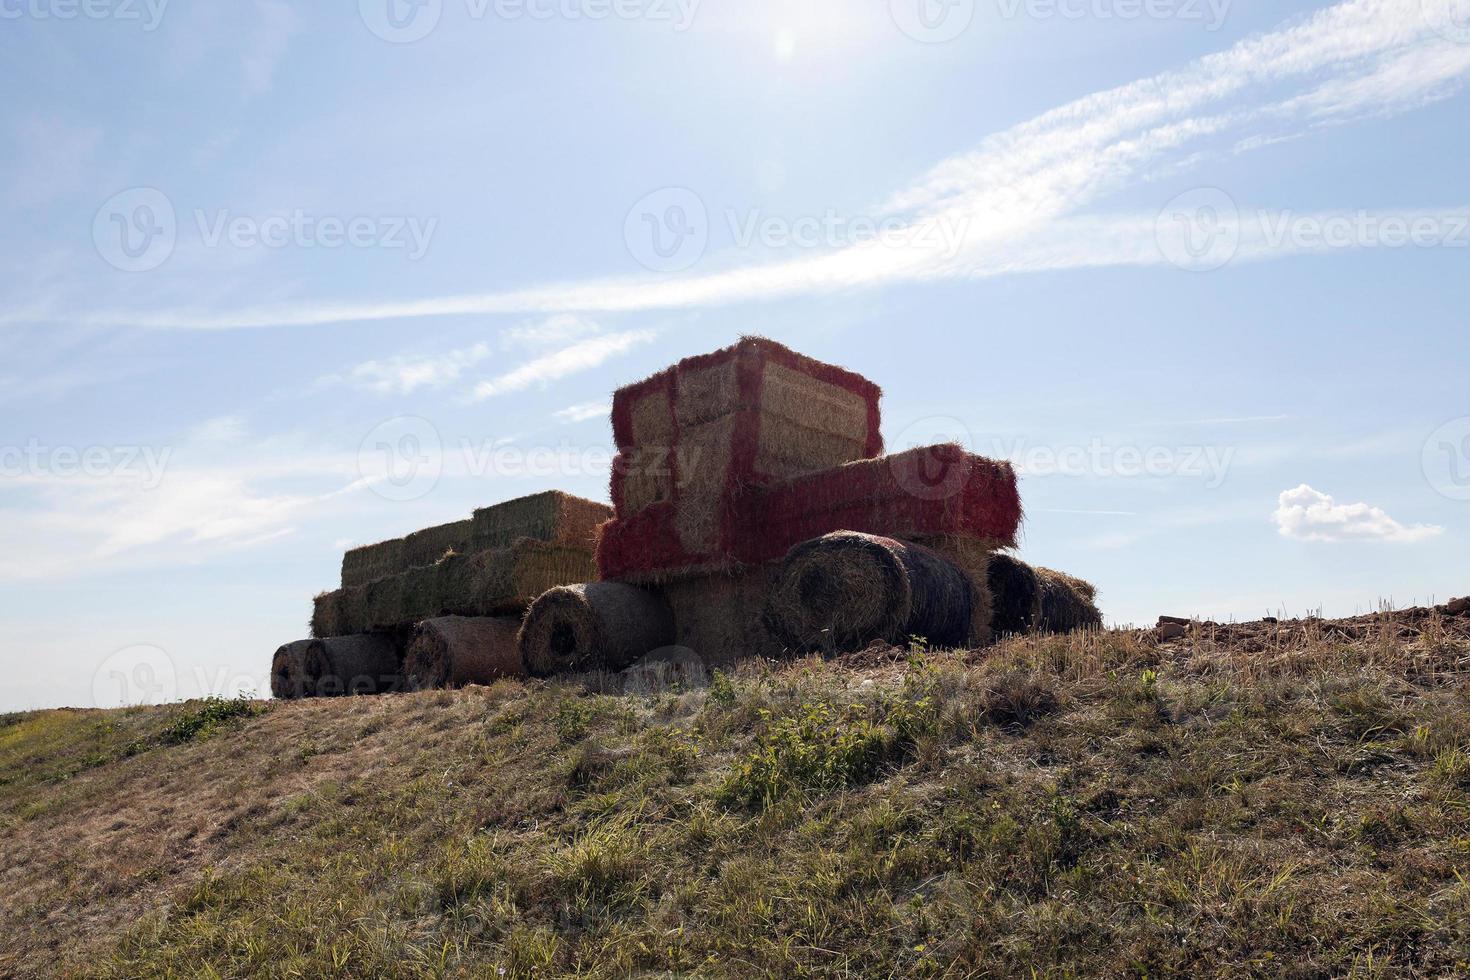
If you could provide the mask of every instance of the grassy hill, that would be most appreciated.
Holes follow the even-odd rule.
[[[0,718],[0,975],[223,977],[661,975],[1450,975],[1470,967],[1470,619],[1418,611],[1349,621],[1198,627],[1168,643],[1145,631],[1017,640],[971,656],[879,648],[839,660],[750,665],[701,689],[630,696],[606,676],[391,697],[288,703],[203,702],[115,711],[48,711]]]

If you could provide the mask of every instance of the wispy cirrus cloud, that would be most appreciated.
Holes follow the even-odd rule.
[[[451,315],[604,312],[707,306],[938,279],[973,278],[1113,265],[1157,265],[1167,261],[1156,238],[1155,215],[1080,214],[1114,192],[1187,169],[1210,155],[1241,153],[1330,126],[1405,112],[1459,92],[1470,72],[1470,45],[1455,44],[1434,28],[1451,21],[1456,0],[1348,0],[1178,68],[1081,98],[985,139],[976,150],[942,161],[913,183],[890,194],[875,216],[903,220],[913,234],[812,252],[794,259],[754,264],[734,256],[721,271],[657,279],[618,277],[549,284],[522,289],[375,303],[310,303],[232,312],[171,310],[68,315],[71,323],[201,329],[291,326]],[[1238,253],[1246,261],[1316,251],[1310,245],[1247,232]],[[958,249],[928,247],[942,228],[941,242],[956,228],[964,229]]]
[[[564,423],[573,423],[608,416],[611,411],[611,404],[606,401],[598,401],[578,404],[553,412],[553,417]]]
[[[442,388],[459,380],[466,371],[490,357],[492,352],[489,344],[481,343],[469,347],[435,354],[403,355],[361,362],[342,372],[327,375],[318,380],[318,384],[345,384],[380,395],[409,394],[420,389]]]
[[[474,389],[475,398],[481,400],[513,392],[521,391],[597,367],[613,357],[654,339],[657,334],[653,330],[639,329],[597,336],[537,357],[495,377],[481,382]]]
[[[1273,518],[1282,536],[1312,542],[1380,541],[1396,543],[1414,543],[1438,536],[1444,531],[1444,527],[1423,524],[1405,525],[1394,519],[1381,508],[1364,503],[1339,503],[1330,495],[1317,490],[1305,483],[1295,488],[1281,492]]]

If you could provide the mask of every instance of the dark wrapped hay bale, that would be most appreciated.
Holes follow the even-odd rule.
[[[408,645],[404,668],[406,687],[414,691],[461,687],[471,684],[487,685],[499,679],[524,676],[517,640],[520,617],[465,617],[451,616],[426,620],[418,624]]]
[[[1035,571],[1040,584],[1041,604],[1040,629],[1046,632],[1067,633],[1102,627],[1102,615],[1096,604],[1096,590],[1093,585],[1083,580],[1049,569],[1038,567]]]
[[[308,651],[315,641],[303,640],[281,646],[273,655],[271,670],[271,690],[273,697],[284,700],[310,697],[314,695],[314,686],[310,683],[306,673],[306,659]]]
[[[988,580],[992,601],[992,631],[996,637],[1029,634],[1037,629],[1040,621],[1042,596],[1040,582],[1035,569],[1011,555],[997,553],[990,556],[988,568]]]
[[[969,581],[972,600],[971,626],[968,641],[971,649],[981,649],[990,645],[994,640],[992,597],[988,582],[990,557],[994,549],[990,542],[971,538],[947,536],[923,541],[923,543],[955,565],[964,573]]]
[[[373,633],[314,640],[305,653],[306,674],[316,696],[332,696],[388,693],[402,689],[400,646],[390,634]]]
[[[971,583],[958,567],[928,548],[872,535],[841,531],[795,546],[783,561],[769,594],[763,619],[773,635],[790,649],[800,651],[847,652],[863,648],[875,640],[904,643],[916,636],[937,647],[964,646],[969,639],[972,611]]]
[[[528,673],[540,677],[568,671],[620,671],[653,650],[674,644],[673,616],[663,597],[644,589],[619,583],[599,582],[552,588],[538,597],[528,610],[518,638],[519,654]]]

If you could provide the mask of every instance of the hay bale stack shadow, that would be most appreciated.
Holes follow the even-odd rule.
[[[917,636],[937,647],[964,646],[970,638],[973,602],[971,581],[960,568],[930,548],[873,535],[842,530],[795,546],[782,562],[766,604],[763,620],[772,634],[793,652],[845,653],[861,649],[877,639],[900,645]]]
[[[399,643],[392,634],[374,633],[319,639],[311,642],[305,654],[306,675],[315,695],[325,697],[392,693],[402,689],[402,660]]]
[[[516,639],[522,622],[519,617],[467,617],[451,616],[425,620],[416,626],[408,646],[404,666],[405,688],[411,691],[458,688],[473,684],[488,685],[499,679],[525,676]]]
[[[600,582],[552,588],[538,597],[527,612],[517,641],[521,659],[527,673],[541,678],[563,672],[620,671],[653,650],[673,644],[675,633],[672,613],[662,596],[640,587],[612,582]]]
[[[1084,630],[1102,628],[1102,615],[1096,604],[1096,588],[1091,583],[1051,569],[1037,567],[1035,571],[1040,584],[1041,611],[1039,628],[1045,632],[1065,634]]]
[[[1012,555],[998,553],[990,556],[987,573],[992,609],[992,632],[997,639],[1010,635],[1025,635],[1034,632],[1039,626],[1042,615],[1042,592],[1040,580],[1035,569]]]

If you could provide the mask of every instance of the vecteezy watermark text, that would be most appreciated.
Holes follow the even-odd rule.
[[[170,0],[0,0],[0,20],[71,21],[81,19],[99,21],[138,22],[144,32],[153,32],[160,25]]]
[[[848,215],[833,209],[806,215],[773,215],[757,209],[743,211],[727,207],[719,217],[733,245],[739,249],[765,248],[770,250],[872,248],[920,252],[942,260],[952,259],[965,244],[971,222],[969,215],[943,215],[916,223],[896,216]],[[702,259],[710,243],[712,226],[709,211],[701,197],[689,188],[666,187],[644,196],[632,207],[625,218],[624,239],[631,256],[650,271],[670,273],[688,270]]]
[[[1197,445],[1191,446],[1153,446],[1111,445],[1097,437],[1083,445],[1055,446],[1030,445],[1025,438],[1009,440],[995,439],[989,449],[987,455],[1008,460],[1025,476],[1102,477],[1106,478],[1177,477],[1201,479],[1207,489],[1217,489],[1224,483],[1236,452],[1234,447]]]
[[[1303,213],[1288,209],[1276,211],[1262,208],[1247,212],[1238,207],[1231,196],[1219,188],[1194,188],[1175,197],[1159,212],[1154,230],[1159,253],[1170,263],[1193,272],[1213,271],[1229,264],[1240,254],[1261,252],[1310,253],[1359,248],[1470,249],[1470,210],[1396,211],[1368,209]]]
[[[339,215],[314,213],[301,208],[264,215],[239,214],[228,208],[192,210],[192,229],[198,243],[208,249],[378,249],[403,251],[411,262],[423,259],[438,227],[438,218],[406,215]],[[95,214],[92,231],[94,244],[100,256],[116,269],[129,272],[151,271],[163,265],[175,251],[181,232],[179,216],[170,198],[155,188],[133,188],[112,196]]]
[[[1023,18],[1042,21],[1053,20],[1140,21],[1144,20],[1190,22],[1202,23],[1207,31],[1217,31],[1223,26],[1228,16],[1232,0],[995,0],[1001,17],[1008,20]]]
[[[156,489],[163,480],[172,452],[172,447],[136,446],[49,446],[32,437],[24,446],[0,446],[0,478],[99,479],[118,477],[134,481],[145,490]]]
[[[471,21],[595,21],[615,20],[669,23],[676,32],[686,32],[692,25],[701,0],[458,0],[462,3],[464,16]],[[359,13],[364,24],[373,35],[391,43],[411,43],[424,39],[437,28],[444,14],[445,0],[359,0]]]

